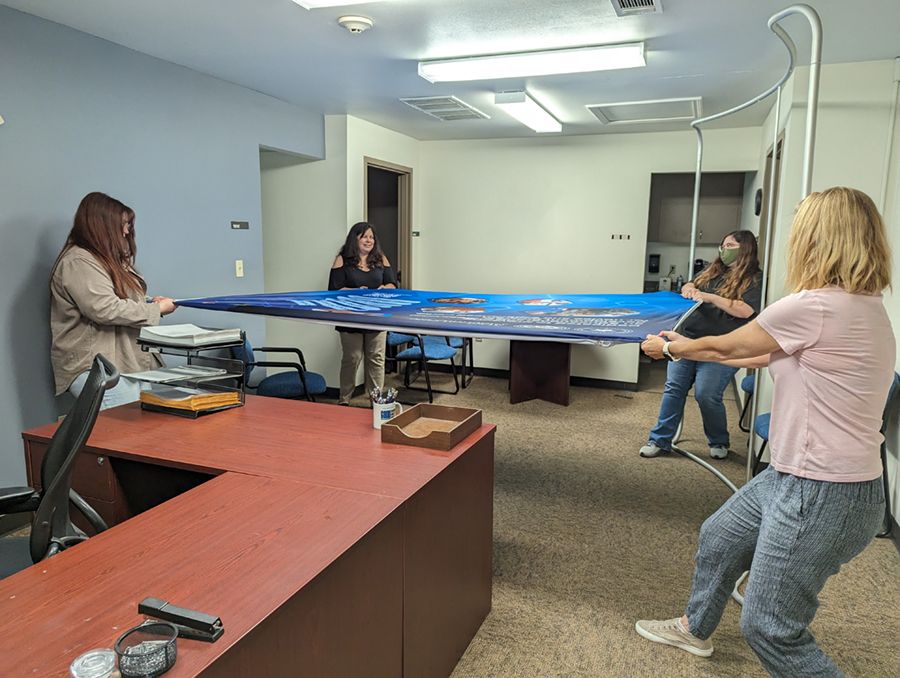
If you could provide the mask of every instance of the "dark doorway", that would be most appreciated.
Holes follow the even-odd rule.
[[[382,249],[385,255],[397,271],[400,265],[399,254],[399,177],[397,173],[369,165],[367,169],[367,221],[375,226]]]
[[[411,221],[412,209],[412,168],[381,160],[365,157],[365,184],[364,189],[365,219],[376,227],[377,234],[385,254],[396,271],[400,287],[408,288],[411,283],[411,238],[413,234]]]

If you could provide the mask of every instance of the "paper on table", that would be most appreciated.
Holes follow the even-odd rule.
[[[241,330],[238,328],[214,330],[202,328],[192,324],[179,324],[148,327],[141,328],[140,339],[149,342],[190,347],[241,340]]]

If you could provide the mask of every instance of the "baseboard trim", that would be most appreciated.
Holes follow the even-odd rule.
[[[572,376],[570,379],[570,385],[575,386],[592,388],[637,391],[638,387],[637,383],[630,383],[618,381],[584,377]],[[507,380],[509,379],[509,370],[492,368],[475,367],[474,372],[475,376],[482,376]],[[451,366],[447,364],[439,364],[429,364],[429,370],[434,372],[447,373],[451,373]]]
[[[0,515],[0,536],[16,531],[29,524],[32,513],[16,513],[12,514]]]

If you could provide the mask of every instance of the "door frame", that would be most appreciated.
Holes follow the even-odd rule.
[[[779,200],[781,184],[781,173],[784,150],[784,134],[780,133],[776,143],[767,149],[763,178],[762,188],[762,201],[758,225],[760,245],[759,251],[762,256],[761,265],[764,261],[768,264],[764,271],[766,295],[768,297],[770,292],[771,272],[774,252],[772,248],[774,243],[773,235],[776,231],[777,209]],[[773,194],[769,196],[769,189],[773,172],[775,173]],[[775,210],[770,229],[768,227],[768,215],[770,210]],[[768,304],[768,298],[764,301]]]
[[[370,157],[364,155],[363,182],[363,208],[364,220],[368,221],[368,169],[372,167],[392,172],[398,176],[398,262],[393,262],[397,271],[402,273],[401,288],[409,288],[412,280],[412,191],[413,169],[402,165]]]

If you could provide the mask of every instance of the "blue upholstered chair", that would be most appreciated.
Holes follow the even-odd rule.
[[[428,393],[428,401],[433,403],[433,393],[457,394],[460,388],[460,384],[455,361],[455,357],[460,349],[452,346],[449,337],[435,337],[419,335],[415,335],[414,341],[410,342],[408,347],[397,352],[393,359],[399,362],[407,362],[404,374],[404,386],[411,390],[420,390]],[[454,391],[442,391],[432,388],[431,379],[428,367],[428,362],[449,360],[454,381],[455,387]],[[414,362],[418,364],[419,374],[424,373],[427,388],[423,389],[411,385],[415,378],[411,378],[411,366]]]
[[[425,343],[432,342],[445,343],[456,349],[462,349],[460,365],[461,369],[461,377],[460,384],[461,388],[466,388],[470,383],[474,375],[473,341],[471,337],[451,337],[423,335]],[[397,352],[407,345],[417,345],[419,335],[415,335],[396,332],[388,332],[386,342],[388,355],[386,360],[395,361]]]
[[[243,346],[231,349],[233,357],[244,362],[244,383],[245,389],[255,390],[257,395],[293,399],[305,398],[310,401],[315,401],[315,396],[324,393],[327,387],[324,377],[317,373],[308,371],[302,351],[298,348],[286,347],[267,347],[253,348],[249,340],[245,340]],[[255,367],[283,367],[292,369],[265,377],[255,384],[251,384],[251,376]],[[256,352],[293,354],[296,359],[284,361],[260,361],[255,358]]]

